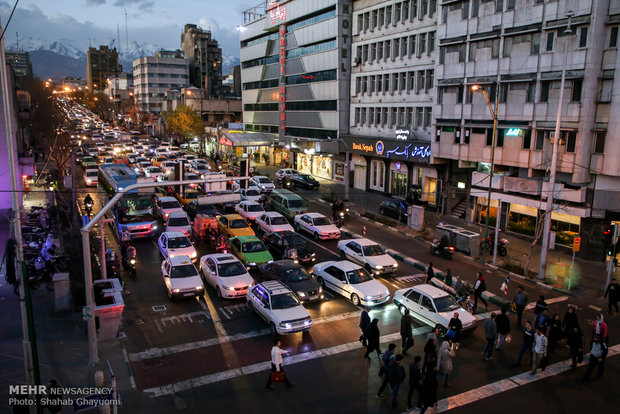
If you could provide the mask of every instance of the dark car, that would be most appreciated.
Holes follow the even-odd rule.
[[[228,202],[219,203],[218,206],[223,213],[230,212],[234,211],[235,209],[236,203],[237,205],[239,201],[226,201]],[[223,190],[225,191],[221,191],[217,194],[223,195],[228,194],[233,194],[233,192],[229,190]]]
[[[309,274],[305,268],[291,260],[281,260],[259,266],[259,268],[262,274],[265,279],[273,279],[281,281],[293,291],[294,291],[302,303],[308,302],[319,301],[324,299],[323,289],[315,277]]]
[[[307,174],[293,174],[285,177],[284,182],[285,187],[290,187],[294,188],[299,187],[309,189],[317,189],[320,187],[320,183],[311,175]]]
[[[186,204],[185,208],[188,215],[192,221],[195,219],[196,215],[200,214],[210,216],[216,217],[222,214],[221,213],[214,204],[198,204],[197,201],[193,201]]]
[[[289,230],[289,231],[271,233],[264,236],[264,241],[274,258],[281,259],[285,250],[289,245],[295,248],[297,252],[298,260],[301,264],[308,265],[316,261],[316,253],[309,248],[304,238],[295,232]]]
[[[393,199],[391,200],[386,200],[380,203],[379,208],[379,214],[387,216],[399,220],[403,222],[407,222],[409,204],[404,201],[400,200]]]

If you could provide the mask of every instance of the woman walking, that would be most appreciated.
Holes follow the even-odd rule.
[[[585,346],[585,338],[579,326],[574,326],[571,330],[567,332],[567,343],[570,349],[572,362],[571,369],[575,369],[578,362],[582,362],[583,358],[583,354]]]
[[[422,388],[420,397],[422,402],[422,407],[419,414],[424,414],[428,408],[433,408],[437,403],[437,395],[438,383],[434,372],[430,371],[432,372],[427,372]]]
[[[424,358],[423,373],[430,373],[434,376],[434,371],[436,368],[438,353],[436,347],[436,340],[432,338],[429,338],[426,343],[424,347],[424,352],[425,356]]]
[[[444,387],[449,387],[448,381],[452,371],[452,360],[455,356],[452,341],[447,340],[442,343],[439,353],[437,364],[437,382],[438,384],[442,376],[445,376]]]
[[[378,319],[374,318],[370,324],[364,332],[364,336],[368,343],[367,349],[364,358],[369,359],[370,352],[376,351],[378,358],[381,354],[380,347],[380,332],[378,326]]]
[[[562,324],[560,318],[558,314],[554,314],[553,318],[549,326],[548,341],[548,352],[551,353],[554,351],[556,345],[563,337]]]

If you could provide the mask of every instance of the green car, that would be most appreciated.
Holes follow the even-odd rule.
[[[90,156],[87,156],[82,159],[81,164],[82,168],[95,167],[97,167],[97,160],[94,158]]]
[[[273,257],[264,244],[259,238],[253,235],[246,236],[240,236],[228,239],[230,240],[231,253],[238,257],[239,259],[248,269],[255,268],[265,263],[269,263],[273,261]]]

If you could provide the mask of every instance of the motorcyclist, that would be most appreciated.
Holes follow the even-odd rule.
[[[220,252],[227,251],[229,250],[228,239],[224,234],[220,235],[218,239],[217,244],[216,250]]]
[[[332,205],[332,215],[334,220],[336,219],[340,211],[344,208],[344,204],[341,200],[337,199],[336,199]]]
[[[446,247],[449,247],[449,240],[447,236],[448,235],[443,235],[439,241],[439,249],[442,249]]]
[[[297,249],[292,246],[289,244],[287,244],[283,254],[283,259],[296,260],[298,259],[298,256]]]
[[[88,215],[90,215],[92,211],[92,208],[94,204],[94,202],[90,194],[87,194],[84,199],[84,205]]]

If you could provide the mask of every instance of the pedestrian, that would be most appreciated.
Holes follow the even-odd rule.
[[[401,385],[404,381],[406,377],[405,371],[402,365],[403,355],[398,353],[394,358],[387,370],[386,376],[389,380],[390,386],[392,390],[391,407],[394,411],[397,407],[397,399],[399,391]]]
[[[449,386],[448,382],[452,371],[453,366],[452,364],[452,360],[455,356],[453,344],[450,340],[447,340],[442,343],[438,356],[437,367],[437,382],[438,384],[442,376],[445,376],[444,388]]]
[[[362,311],[359,324],[359,328],[361,329],[361,334],[358,341],[362,342],[363,346],[367,346],[368,345],[367,340],[364,333],[367,328],[370,324],[371,320],[369,315],[370,309],[369,307],[364,307],[366,308]]]
[[[455,312],[450,320],[448,324],[449,328],[450,329],[454,331],[454,336],[452,340],[456,343],[460,340],[460,336],[462,328],[462,322],[459,318],[459,313]]]
[[[563,321],[562,326],[565,332],[568,332],[572,330],[572,328],[577,327],[581,330],[579,326],[578,319],[575,308],[573,306],[569,306],[567,312],[565,313]]]
[[[56,380],[54,379],[50,379],[47,384],[47,394],[49,398],[46,406],[48,410],[51,414],[57,414],[61,413],[62,409],[62,405],[59,403],[63,396],[62,395],[60,389]]]
[[[543,371],[546,367],[544,359],[547,355],[547,339],[543,333],[540,328],[536,328],[536,333],[534,339],[532,359],[532,369],[531,374],[535,374],[539,364]]]
[[[544,296],[541,295],[537,301],[535,305],[534,311],[536,315],[538,315],[543,312],[543,311],[548,309],[548,306],[545,300]]]
[[[427,372],[422,387],[421,397],[422,403],[422,407],[419,414],[424,414],[428,408],[434,409],[437,402],[437,392],[438,384],[435,373],[431,371],[432,372]]]
[[[446,273],[444,282],[447,286],[451,287],[453,283],[453,277],[451,271],[451,269],[447,269],[447,273]]]
[[[477,272],[477,279],[474,286],[474,303],[473,310],[475,314],[477,308],[478,300],[485,304],[485,312],[488,307],[488,303],[482,298],[482,294],[486,289],[486,285],[485,278],[481,272]]]
[[[381,354],[380,345],[380,332],[378,326],[378,319],[374,318],[364,332],[364,336],[368,342],[367,349],[364,358],[369,359],[370,352],[376,351],[378,359]]]
[[[421,373],[421,364],[422,358],[418,355],[414,357],[414,361],[409,364],[409,387],[407,399],[407,409],[410,410],[412,409],[412,401],[415,391],[418,391],[418,404],[416,405],[419,409],[421,406],[421,390],[422,386]]]
[[[548,350],[549,354],[553,353],[556,345],[559,341],[563,339],[563,333],[562,326],[560,318],[558,314],[554,314],[554,315],[549,324],[548,343]]]
[[[427,341],[432,338],[435,347],[435,351],[438,352],[439,350],[439,325],[435,325],[432,331],[427,334]]]
[[[502,351],[501,347],[504,342],[505,341],[509,342],[511,340],[507,340],[508,336],[510,333],[510,323],[506,307],[502,307],[501,312],[495,319],[497,332],[498,332],[498,337],[496,347],[496,351]]]
[[[551,323],[551,319],[548,315],[548,311],[547,309],[543,309],[541,313],[537,314],[535,321],[534,327],[536,329],[540,328],[544,335],[545,333],[546,335],[547,329]]]
[[[515,363],[515,367],[521,366],[523,355],[527,352],[530,357],[530,366],[533,362],[533,358],[532,353],[533,346],[535,339],[536,332],[532,325],[531,321],[526,321],[525,327],[523,329],[523,341],[520,349],[518,355],[517,362]]]
[[[612,311],[612,307],[614,307],[617,314],[619,311],[618,302],[620,299],[620,285],[618,285],[616,279],[612,278],[609,285],[607,287],[605,292],[604,297],[605,298],[609,297],[608,308],[608,314],[613,317]]]
[[[520,329],[522,325],[522,316],[524,311],[527,304],[528,299],[527,294],[524,290],[523,286],[519,285],[517,289],[517,292],[513,298],[513,302],[515,306],[515,311],[517,315],[517,325]]]
[[[394,359],[394,352],[396,348],[396,344],[390,343],[388,346],[388,351],[384,352],[381,358],[381,364],[379,372],[379,376],[384,378],[383,379],[382,383],[376,395],[377,398],[382,399],[384,398],[383,393],[389,382],[389,377],[387,374],[388,368]]]
[[[570,331],[567,332],[567,344],[570,349],[572,362],[571,369],[575,369],[578,363],[582,362],[583,358],[583,354],[585,346],[585,338],[579,326],[573,326]]]
[[[274,345],[271,350],[271,371],[266,384],[266,389],[273,389],[275,388],[272,383],[276,377],[275,373],[280,373],[281,379],[285,384],[289,388],[293,387],[295,383],[289,381],[282,367],[282,356],[290,352],[280,348],[282,342],[278,339],[274,339]]]
[[[428,285],[435,276],[432,262],[429,262],[427,269],[427,277],[426,282]]]
[[[505,280],[504,281],[500,287],[500,291],[503,293],[504,297],[506,297],[508,293],[508,289],[510,280],[510,276],[506,276]]]
[[[424,373],[432,372],[434,376],[434,370],[436,369],[436,365],[438,354],[436,347],[436,340],[429,338],[426,343],[424,347],[424,362],[422,370],[423,374]]]
[[[594,369],[594,368],[598,367],[597,379],[598,378],[602,377],[603,372],[604,368],[604,364],[608,351],[607,346],[600,336],[601,335],[596,334],[593,338],[591,343],[591,347],[589,361],[587,369],[583,377],[583,381],[588,381]]]
[[[607,343],[608,341],[607,330],[608,332],[607,325],[604,321],[604,318],[602,312],[598,317],[596,321],[594,322],[592,331],[594,335],[599,335],[603,342]]]
[[[490,318],[485,321],[484,326],[485,331],[485,335],[487,343],[482,353],[486,361],[492,359],[492,353],[494,344],[497,337],[497,328],[495,320],[496,314],[492,312]]]
[[[400,333],[402,341],[402,351],[403,355],[406,355],[409,348],[413,347],[414,343],[412,321],[409,309],[405,309],[404,315],[402,315],[401,320]]]

